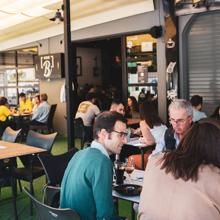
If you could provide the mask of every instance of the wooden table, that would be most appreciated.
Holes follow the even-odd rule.
[[[13,158],[19,156],[43,152],[47,151],[45,149],[34,147],[28,145],[16,143],[13,143],[4,141],[0,141],[0,159],[4,159]],[[17,220],[18,218],[17,213],[16,200],[15,196],[16,192],[15,193],[15,189],[12,185],[13,197],[13,203],[15,215],[15,219]],[[12,173],[12,166],[13,166],[10,162],[10,169]],[[14,182],[13,177],[11,177],[11,181]]]
[[[16,129],[22,129],[20,128],[24,129],[30,122],[32,115],[32,113],[15,113],[11,115],[11,120],[15,123],[16,127]]]
[[[4,159],[11,158],[24,155],[32,154],[37,153],[44,152],[47,150],[40,148],[31,146],[24,144],[16,143],[12,143],[4,141],[0,141],[0,159]]]

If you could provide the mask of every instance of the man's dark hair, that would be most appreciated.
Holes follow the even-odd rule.
[[[7,102],[7,98],[2,96],[1,98],[0,96],[0,107],[2,105],[6,105],[8,101]]]
[[[190,101],[193,107],[194,106],[195,107],[199,105],[200,103],[202,106],[203,100],[203,98],[202,97],[198,95],[195,95],[191,97]]]
[[[121,104],[124,105],[123,101],[122,101],[118,99],[114,99],[113,101],[112,99],[111,105],[116,104],[117,105]]]
[[[46,93],[42,93],[40,96],[41,101],[47,101],[48,97]]]
[[[26,97],[25,93],[21,92],[19,95],[19,97]]]
[[[116,121],[120,121],[126,124],[126,120],[120,113],[116,112],[105,111],[105,112],[100,113],[96,118],[94,124],[93,133],[94,139],[98,139],[98,133],[102,130],[100,129],[104,129],[109,133],[113,131]]]
[[[86,96],[86,100],[91,101],[93,99],[97,99],[97,94],[95,93],[88,93]]]
[[[161,169],[165,169],[165,173],[171,173],[176,180],[180,178],[186,181],[188,180],[197,181],[199,177],[197,172],[202,164],[210,164],[220,168],[220,147],[219,149],[220,143],[220,121],[214,118],[205,119],[201,120],[193,125],[186,134],[181,141],[176,150],[170,152],[166,152],[162,160],[162,164]]]

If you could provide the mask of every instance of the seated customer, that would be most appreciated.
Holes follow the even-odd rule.
[[[119,113],[124,116],[125,116],[125,108],[123,103],[117,100],[113,100],[115,101],[112,101],[109,111],[115,111]]]
[[[25,93],[20,93],[19,96],[19,109],[21,113],[26,112],[32,112],[33,105],[32,104],[31,100],[26,98],[26,97]]]
[[[33,107],[32,111],[35,112],[39,106],[40,104],[40,95],[35,95],[35,97],[33,97],[32,101]]]
[[[219,187],[220,179],[220,126],[220,122],[215,119],[204,119],[193,125],[183,138],[176,150],[172,151],[152,157],[149,161],[145,172],[143,188],[140,199],[139,213],[138,216],[140,220],[152,219],[161,220],[167,219],[180,220],[220,220],[220,191]]]
[[[13,127],[15,126],[12,126],[12,121],[9,121],[8,118],[12,113],[8,107],[8,102],[6,97],[0,97],[0,136],[2,135],[4,131],[7,126]]]
[[[116,112],[104,112],[98,115],[94,123],[94,140],[91,145],[91,147],[77,152],[70,161],[64,175],[61,186],[61,208],[70,208],[75,210],[80,216],[82,220],[104,220],[102,219],[111,220],[121,219],[116,215],[112,198],[112,189],[113,167],[109,155],[114,154],[119,154],[122,148],[122,145],[126,143],[126,125],[125,120],[122,115]]]
[[[190,101],[192,105],[193,109],[193,122],[199,121],[199,120],[207,117],[205,113],[201,111],[202,109],[203,102],[203,98],[202,97],[198,95],[195,95],[191,97]]]
[[[156,108],[153,102],[151,101],[145,101],[140,104],[140,115],[141,119],[140,124],[140,128],[143,138],[140,140],[147,145],[152,145],[156,144],[155,151],[154,149],[153,154],[157,153],[161,151],[158,147],[158,143],[160,143],[161,139],[163,139],[165,132],[167,128],[162,121],[158,115]],[[141,155],[132,155],[132,158],[133,156],[135,162],[135,166],[137,169],[141,169]],[[151,152],[149,152],[145,154],[144,161],[145,166],[146,166],[148,157]]]
[[[40,104],[36,110],[35,112],[34,110],[31,120],[31,124],[45,124],[47,121],[49,114],[50,110],[50,106],[47,101],[48,98],[46,93],[44,93],[40,95],[40,100],[41,100]]]
[[[78,109],[76,113],[75,118],[82,118],[86,131],[86,140],[88,141],[92,141],[92,128],[93,122],[95,118],[100,112],[99,108],[98,107],[95,103],[96,103],[96,94],[94,93],[88,93],[86,98],[87,100],[80,103]]]
[[[129,96],[127,101],[126,116],[128,118],[140,118],[139,112],[139,108],[138,103],[135,97],[133,96]]]

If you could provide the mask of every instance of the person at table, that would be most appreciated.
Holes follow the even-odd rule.
[[[32,108],[33,108],[32,102],[31,100],[26,98],[26,94],[22,92],[22,93],[19,94],[19,109],[20,113],[28,112],[28,113],[32,112]]]
[[[112,102],[109,110],[111,111],[115,111],[119,113],[124,116],[125,116],[125,107],[123,103],[121,101],[117,100],[113,100]]]
[[[96,103],[96,94],[94,93],[88,93],[86,99],[86,101],[81,102],[79,105],[78,109],[76,113],[75,118],[82,118],[84,126],[85,126],[86,132],[86,140],[88,141],[92,141],[92,130],[93,122],[95,118],[100,112],[99,108],[98,107],[95,103]]]
[[[128,118],[140,118],[139,112],[139,108],[138,103],[135,97],[133,96],[129,96],[127,101],[126,116]]]
[[[0,96],[0,135],[1,137],[6,127],[9,126],[13,128],[15,127],[14,123],[13,122],[9,120],[9,116],[13,115],[12,114],[12,113],[8,107],[8,103],[7,98],[2,96],[1,98]]]
[[[49,114],[50,110],[50,106],[47,100],[48,100],[48,97],[46,93],[42,93],[40,96],[40,103],[37,109],[33,113],[31,120],[31,124],[45,124],[47,121]]]
[[[160,154],[151,158],[145,171],[143,187],[140,200],[138,219],[140,220],[153,219],[162,220],[166,219],[175,220],[220,220],[220,191],[219,187],[220,179],[220,126],[220,122],[215,119],[203,119],[192,126],[180,142],[179,146],[176,150],[168,152],[164,154]]]
[[[35,95],[32,100],[33,107],[32,112],[35,112],[39,106],[41,101],[40,100],[40,95]]]
[[[144,102],[140,104],[140,109],[139,107],[141,121],[140,122],[140,130],[143,137],[139,140],[149,146],[154,145],[155,143],[156,146],[154,152],[153,150],[153,154],[154,154],[161,150],[157,148],[158,143],[160,143],[160,140],[163,139],[165,132],[167,128],[164,124],[162,120],[158,115],[156,108],[153,102],[149,101],[144,101]],[[141,169],[141,155],[132,155],[133,160],[134,158],[135,166],[137,169]],[[146,153],[144,156],[144,161],[145,167],[147,163],[147,159],[150,154],[151,153]]]
[[[61,202],[60,204],[61,208],[70,208],[75,210],[80,216],[82,220],[86,220],[121,219],[116,216],[112,196],[112,190],[113,168],[109,155],[114,154],[119,154],[123,146],[126,142],[126,122],[124,117],[120,114],[116,112],[105,111],[101,113],[96,117],[93,130],[94,136],[94,140],[91,144],[91,147],[85,149],[77,152],[70,161],[66,170],[65,171],[61,186]]]
[[[202,97],[198,95],[195,95],[191,97],[190,101],[192,105],[193,109],[193,122],[195,122],[207,117],[205,113],[203,111],[202,113],[203,99]]]
[[[193,117],[193,109],[191,104],[189,101],[182,99],[174,99],[169,106],[168,111],[169,109],[169,119],[170,123],[172,126],[165,131],[164,138],[161,139],[159,143],[157,143],[155,154],[156,153],[166,150],[175,150],[177,147],[180,141],[184,136],[192,125],[193,123],[192,119]]]

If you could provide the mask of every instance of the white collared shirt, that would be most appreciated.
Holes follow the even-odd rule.
[[[105,155],[109,158],[109,155],[107,151],[103,145],[98,142],[94,140],[93,142],[92,140],[91,147],[91,148],[95,148],[99,150]]]

